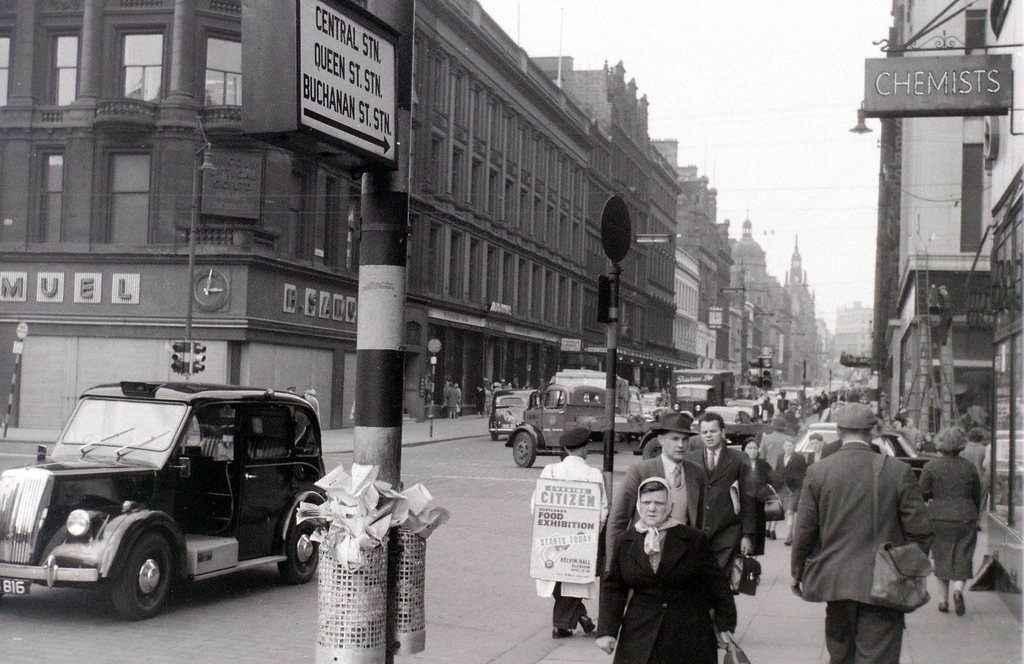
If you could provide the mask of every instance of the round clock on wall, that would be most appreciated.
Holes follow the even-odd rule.
[[[193,297],[200,310],[208,312],[216,311],[227,305],[230,295],[230,287],[228,277],[217,269],[209,268],[205,270],[199,270],[193,284]]]

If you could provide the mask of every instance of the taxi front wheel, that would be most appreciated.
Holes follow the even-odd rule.
[[[111,598],[115,611],[121,618],[129,620],[142,620],[153,616],[162,608],[168,596],[171,582],[173,557],[170,546],[165,538],[155,533],[145,533],[132,546],[121,573],[114,578],[111,590]]]

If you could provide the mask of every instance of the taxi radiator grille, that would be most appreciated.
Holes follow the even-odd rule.
[[[36,468],[26,468],[6,471],[0,479],[0,561],[25,564],[30,563],[38,535],[51,482],[52,474],[48,471]]]

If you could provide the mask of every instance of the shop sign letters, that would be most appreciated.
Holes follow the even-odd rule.
[[[302,290],[302,301],[299,300],[300,289],[295,284],[285,283],[283,287],[282,312],[295,314],[300,312],[306,316],[349,323],[355,323],[357,319],[357,298],[307,287]]]
[[[64,272],[38,272],[35,279],[34,302],[46,304],[60,304],[64,302],[66,289],[69,281],[72,285],[71,301],[80,304],[100,304],[104,302],[103,293],[104,274],[99,272],[74,272],[69,280]],[[110,288],[106,302],[112,304],[141,304],[141,273],[112,273],[110,277]],[[0,271],[0,302],[24,303],[29,301],[29,273],[25,271]]]

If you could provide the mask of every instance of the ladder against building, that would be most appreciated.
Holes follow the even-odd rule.
[[[910,388],[901,398],[901,405],[915,420],[920,430],[926,433],[935,433],[945,426],[952,424],[956,418],[951,324],[952,306],[945,288],[933,286],[930,282],[928,269],[915,272],[915,323],[918,333],[917,363]]]

